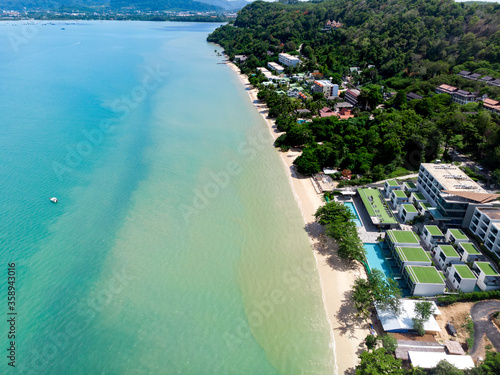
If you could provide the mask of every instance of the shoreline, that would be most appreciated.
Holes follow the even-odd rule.
[[[364,277],[364,273],[360,264],[355,269],[333,268],[328,262],[328,256],[319,253],[315,248],[321,246],[319,239],[323,233],[322,227],[315,222],[314,212],[324,203],[315,190],[309,178],[303,178],[298,176],[294,169],[293,162],[300,152],[291,150],[286,152],[280,152],[280,156],[288,178],[291,189],[297,203],[305,224],[308,226],[308,233],[317,266],[322,292],[323,303],[331,331],[332,339],[332,349],[334,357],[336,374],[344,374],[348,370],[353,369],[358,363],[358,350],[364,346],[364,339],[369,333],[368,328],[357,327],[356,321],[348,319],[354,315],[355,310],[350,298],[350,294],[354,280],[358,277]],[[260,102],[257,98],[258,89],[252,88],[246,75],[242,74],[237,66],[228,61],[226,64],[235,72],[248,94],[254,106],[264,119],[273,138],[276,139],[280,134],[276,128],[275,121],[267,116],[269,110],[266,104]]]

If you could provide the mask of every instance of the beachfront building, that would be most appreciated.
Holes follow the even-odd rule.
[[[421,202],[425,202],[427,201],[425,197],[422,193],[418,192],[412,192],[410,196],[410,202],[416,205]]]
[[[258,67],[257,70],[258,70],[270,81],[275,79],[279,77],[273,76],[273,75],[269,70],[263,67]]]
[[[431,266],[404,266],[403,276],[407,282],[413,296],[433,296],[443,294],[446,287],[445,278],[442,272],[438,271],[435,267]]]
[[[402,186],[402,190],[409,195],[414,192],[418,192],[418,187],[413,182],[409,181],[405,182],[404,182]]]
[[[380,229],[390,229],[398,226],[399,224],[393,213],[383,196],[381,191],[375,188],[361,188],[356,190],[362,200],[364,206],[373,224]]]
[[[267,67],[279,74],[282,74],[284,71],[284,67],[274,62],[268,62]]]
[[[484,257],[480,251],[479,251],[475,245],[469,242],[466,243],[464,242],[458,244],[458,251],[461,255],[461,260],[464,262],[473,262],[475,261],[484,259]]]
[[[339,88],[337,84],[333,84],[331,81],[327,80],[315,80],[311,88],[312,92],[323,93],[324,97],[328,99],[329,98],[333,99],[334,98],[338,96],[338,92]]]
[[[435,220],[444,222],[449,227],[468,227],[475,207],[500,207],[500,202],[496,201],[500,196],[499,194],[489,194],[455,165],[447,164],[438,164],[422,163],[420,167],[417,184],[420,192],[425,196],[427,200],[434,208],[429,208],[428,210]]]
[[[415,304],[419,302],[418,300],[410,299],[402,299],[400,301],[400,308],[397,313],[389,309],[384,308],[375,304],[376,313],[384,331],[385,332],[408,332],[414,330],[413,322],[415,317]],[[424,322],[424,330],[427,332],[440,332],[441,330],[434,316],[441,315],[441,313],[434,302],[430,301],[432,305],[432,314],[426,322]]]
[[[425,225],[422,231],[421,237],[424,243],[429,250],[431,250],[435,247],[443,243],[444,245],[445,237],[441,230],[435,225]]]
[[[469,292],[473,292],[476,286],[477,282],[477,278],[467,265],[463,264],[453,264],[446,270],[447,278],[455,290],[459,290],[466,293]]]
[[[384,184],[384,194],[386,198],[390,198],[391,194],[393,190],[400,190],[401,188],[397,182],[395,181],[397,180],[386,180]]]
[[[469,229],[482,240],[486,248],[500,255],[500,209],[488,209],[476,208],[472,219],[469,226]]]
[[[279,63],[289,67],[294,67],[300,64],[301,60],[298,57],[290,55],[291,54],[285,53],[279,53]]]
[[[500,289],[500,275],[493,267],[489,262],[475,262],[473,268],[478,274],[477,283],[478,287],[483,291]]]
[[[413,231],[409,230],[388,230],[385,237],[385,241],[388,247],[393,251],[395,247],[416,247],[420,246],[419,238]]]
[[[432,262],[430,257],[428,253],[420,246],[412,247],[398,247],[400,246],[394,248],[393,254],[400,269],[400,272],[402,272],[405,266],[431,266]]]
[[[441,269],[445,270],[453,264],[459,264],[463,263],[460,256],[453,246],[449,245],[440,245],[435,248],[434,258],[437,262],[441,268]]]
[[[399,206],[399,208],[398,213],[400,218],[403,223],[407,223],[414,219],[417,215],[418,217],[418,212],[414,205],[410,203],[404,203]]]
[[[445,233],[445,240],[455,246],[459,243],[462,242],[469,242],[469,238],[467,236],[461,229],[457,229],[449,228]]]

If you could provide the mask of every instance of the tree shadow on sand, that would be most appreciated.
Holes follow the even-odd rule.
[[[324,229],[322,225],[316,222],[305,224],[305,229],[313,239],[313,249],[322,255],[327,257],[327,263],[332,269],[340,271],[348,271],[357,269],[358,265],[353,261],[342,259],[338,256],[338,244],[324,233]]]
[[[352,336],[355,334],[356,330],[363,326],[368,324],[364,319],[356,316],[356,310],[352,303],[353,290],[349,290],[344,293],[343,298],[341,302],[341,306],[337,313],[335,317],[337,322],[340,326],[335,330],[338,330],[343,337],[345,335]]]

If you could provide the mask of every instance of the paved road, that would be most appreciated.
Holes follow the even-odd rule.
[[[486,334],[488,338],[497,351],[500,351],[500,332],[494,324],[489,319],[493,313],[500,311],[500,301],[494,300],[489,300],[476,303],[471,310],[471,314],[474,324],[475,333],[474,338],[474,346],[471,355],[476,359],[479,345],[484,334]]]

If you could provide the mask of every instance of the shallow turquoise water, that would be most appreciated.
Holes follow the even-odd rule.
[[[303,223],[279,159],[260,115],[254,110],[237,78],[214,52],[219,48],[204,41],[216,25],[183,23],[79,22],[69,25],[36,23],[0,23],[0,191],[0,253],[6,269],[8,262],[16,262],[17,280],[16,373],[74,374],[328,374],[334,368],[331,333],[324,312],[315,262]],[[57,196],[61,202],[52,205],[50,196]],[[6,295],[6,284],[1,281],[2,295]],[[1,342],[7,347],[6,333]]]

